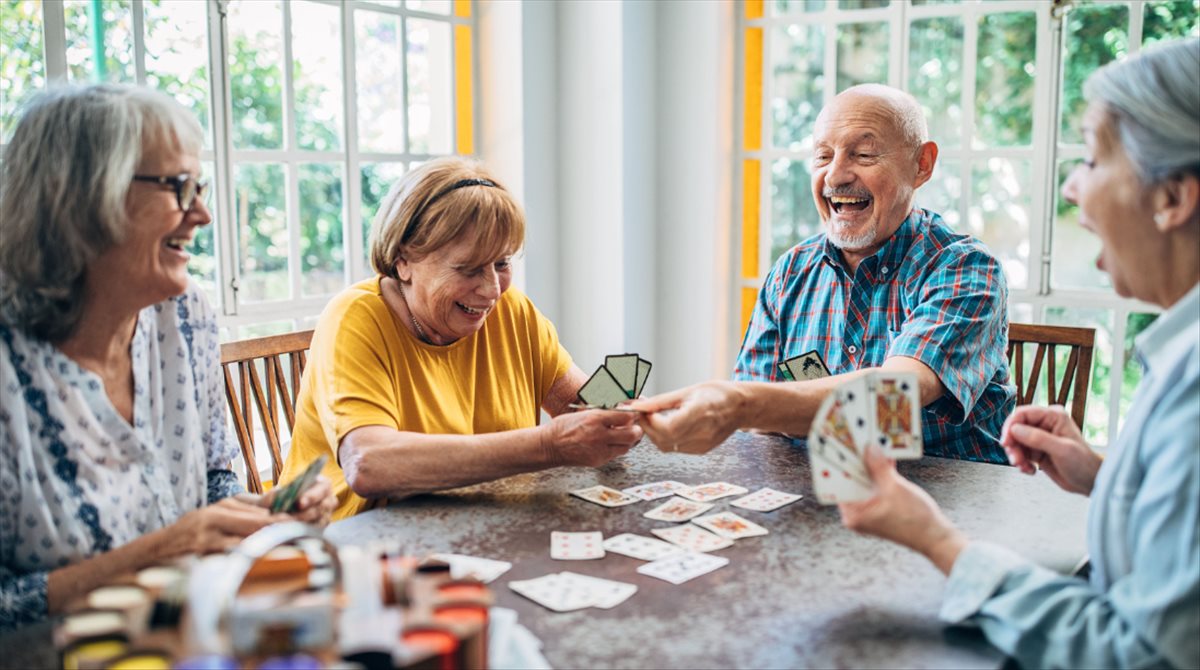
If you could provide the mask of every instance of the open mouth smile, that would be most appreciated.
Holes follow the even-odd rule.
[[[831,209],[838,214],[859,212],[868,208],[873,200],[869,197],[838,195],[826,197]]]

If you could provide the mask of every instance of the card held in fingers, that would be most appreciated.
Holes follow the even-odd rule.
[[[749,537],[767,535],[769,531],[765,528],[741,517],[730,511],[693,518],[691,522],[720,536],[734,540]]]
[[[707,502],[729,496],[744,494],[748,492],[746,488],[724,482],[713,482],[696,486],[686,490],[680,491],[677,494],[690,500],[701,502]]]
[[[703,503],[675,497],[642,515],[651,519],[666,521],[685,521],[707,511],[714,506],[709,503]]]
[[[610,408],[630,400],[630,396],[605,366],[601,366],[578,391],[578,395],[583,403],[597,407]]]
[[[755,492],[730,502],[731,506],[754,511],[765,512],[773,511],[801,499],[802,495],[783,492],[768,488],[763,488]]]
[[[652,529],[651,533],[662,539],[694,552],[707,552],[727,548],[733,544],[732,540],[715,534],[691,524]]]
[[[636,572],[677,585],[711,572],[729,564],[728,558],[701,553],[687,552],[652,562],[638,567]]]
[[[614,380],[622,387],[627,399],[632,399],[636,396],[637,384],[637,378],[639,355],[626,353],[622,355],[612,355],[606,356],[604,367],[607,368]]]
[[[654,482],[640,485],[624,489],[624,492],[637,497],[643,500],[650,501],[669,496],[678,491],[690,488],[686,485],[672,480],[664,480],[666,481]]]
[[[912,373],[879,372],[870,376],[868,382],[872,400],[873,419],[872,424],[874,441],[888,457],[895,459],[916,459],[922,457],[923,445],[920,417],[920,400],[917,376]]]
[[[678,546],[659,540],[639,535],[628,533],[623,533],[604,540],[603,545],[604,549],[610,552],[645,561],[654,561],[684,551]]]
[[[606,507],[618,507],[639,502],[641,499],[618,490],[602,485],[598,485],[586,488],[572,491],[569,494]]]
[[[603,558],[605,554],[602,544],[603,537],[601,532],[568,532],[552,531],[551,536],[551,558],[558,560],[589,560]]]
[[[640,397],[653,365],[647,360],[639,358],[637,364],[636,383],[634,397]]]

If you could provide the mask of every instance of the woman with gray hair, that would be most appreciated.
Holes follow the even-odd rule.
[[[1088,580],[1056,574],[1004,549],[968,539],[944,517],[930,496],[897,473],[894,464],[875,449],[867,451],[867,465],[876,486],[873,499],[840,505],[845,525],[907,546],[925,555],[949,577],[941,614],[946,621],[980,626],[989,641],[1025,667],[1200,667],[1200,333],[1200,40],[1191,39],[1155,49],[1096,71],[1084,88],[1090,104],[1083,121],[1088,156],[1062,187],[1064,198],[1080,207],[1080,225],[1099,236],[1103,246],[1096,265],[1110,275],[1117,293],[1160,305],[1167,311],[1137,339],[1137,351],[1146,371],[1120,433],[1104,459],[1091,449],[1063,407],[1019,407],[1005,424],[1002,441],[1011,462],[1029,475],[1041,470],[1060,488],[1092,498],[1088,528],[1091,568]]]
[[[227,433],[215,314],[187,273],[188,247],[199,228],[210,223],[199,159],[203,133],[194,117],[166,95],[143,88],[101,85],[52,89],[34,98],[25,110],[6,149],[0,181],[0,377],[4,386],[0,415],[0,630],[38,621],[116,575],[186,554],[223,550],[267,524],[289,517],[268,512],[269,499],[243,494],[230,466],[237,450]],[[301,500],[298,519],[326,522],[334,506],[330,485],[323,480]]]

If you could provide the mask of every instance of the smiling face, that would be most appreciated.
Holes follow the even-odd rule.
[[[415,261],[410,261],[403,258],[396,263],[397,276],[403,284],[404,298],[410,311],[433,344],[446,345],[478,331],[512,281],[511,252],[479,265],[471,259],[475,252],[476,240],[462,239],[438,249]]]
[[[184,292],[188,284],[187,264],[190,257],[187,248],[194,239],[197,229],[211,222],[211,215],[202,198],[197,198],[188,212],[181,211],[173,187],[153,183],[132,181],[126,197],[127,228],[123,240],[97,257],[88,270],[88,282],[92,290],[109,295],[124,295],[139,308],[155,304]],[[138,175],[173,176],[186,173],[197,179],[201,178],[199,157],[173,148],[154,147],[146,152],[136,171]]]
[[[846,252],[861,258],[871,254],[890,238],[909,214],[915,190],[930,177],[937,154],[936,145],[930,142],[919,144],[907,139],[896,120],[895,101],[851,90],[841,94],[819,115],[814,128],[813,196],[831,242]]]

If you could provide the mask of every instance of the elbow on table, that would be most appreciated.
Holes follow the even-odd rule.
[[[384,447],[361,439],[352,439],[352,435],[342,442],[339,452],[341,465],[346,482],[353,493],[365,499],[384,498],[403,498],[419,492],[411,489],[402,474],[388,465]]]

